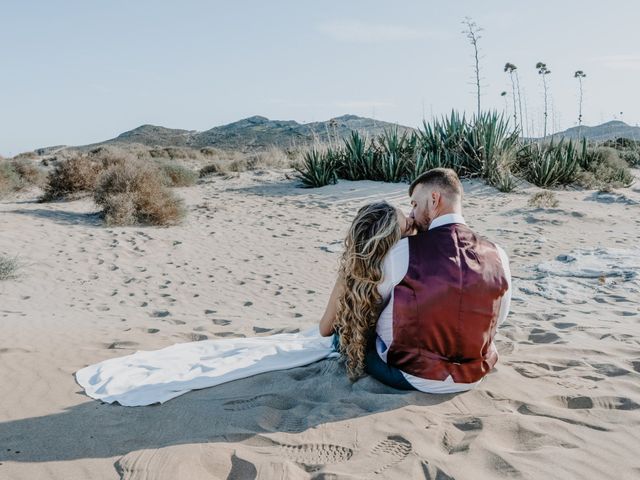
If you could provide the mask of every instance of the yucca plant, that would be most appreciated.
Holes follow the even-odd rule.
[[[306,188],[314,188],[336,183],[338,178],[337,173],[337,163],[335,151],[330,150],[323,152],[314,148],[304,153],[302,165],[294,167],[298,173],[298,177]]]

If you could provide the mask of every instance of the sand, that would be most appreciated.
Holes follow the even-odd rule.
[[[87,365],[140,350],[158,349],[178,342],[301,331],[319,321],[334,278],[342,237],[358,206],[381,197],[408,209],[406,186],[354,181],[312,190],[295,188],[287,172],[266,171],[211,178],[196,186],[177,190],[185,199],[190,213],[184,225],[167,228],[102,226],[89,199],[47,204],[36,204],[36,190],[0,202],[0,254],[19,255],[22,265],[19,279],[0,282],[0,479],[306,479],[311,478],[540,479],[628,479],[640,477],[640,290],[638,240],[640,236],[640,185],[603,195],[593,191],[560,191],[558,208],[540,209],[526,206],[535,187],[504,195],[477,181],[466,181],[465,216],[473,229],[502,245],[510,256],[514,280],[512,312],[496,336],[500,363],[476,390],[462,394],[439,396],[393,390],[368,377],[350,384],[339,361],[332,359],[285,371],[269,373],[186,394],[159,406],[130,408],[103,404],[87,397],[73,379],[74,372]]]

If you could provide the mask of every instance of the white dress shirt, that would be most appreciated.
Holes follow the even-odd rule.
[[[386,362],[388,350],[393,338],[393,306],[394,300],[393,296],[394,288],[406,275],[409,263],[409,249],[408,238],[403,238],[389,250],[383,262],[383,279],[378,288],[384,302],[388,302],[379,317],[376,327],[376,348],[380,357]],[[444,381],[438,380],[425,379],[402,372],[407,381],[417,390],[429,393],[452,393],[469,390],[479,384],[481,380],[473,383],[455,383],[450,375]],[[499,312],[498,325],[506,318],[510,307],[511,295],[511,277],[508,258],[503,249],[496,245],[508,283],[508,289],[502,297]],[[458,214],[447,214],[436,218],[431,223],[429,229],[453,223],[466,224],[464,218]]]

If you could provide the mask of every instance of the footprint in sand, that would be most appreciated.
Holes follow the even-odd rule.
[[[287,444],[280,444],[278,447],[279,453],[301,466],[308,472],[316,471],[326,464],[332,464],[345,462],[349,460],[354,453],[352,449],[338,445],[321,443],[310,443],[308,444],[293,445]]]
[[[129,341],[114,341],[106,346],[107,349],[126,349],[135,347],[139,345],[137,342]]]
[[[530,342],[538,344],[553,343],[557,342],[560,338],[557,334],[541,329],[535,328],[532,329],[528,339]]]
[[[640,408],[640,405],[627,397],[611,397],[607,396],[599,397],[576,396],[574,397],[556,397],[560,404],[570,409],[600,409],[623,410],[636,410]]]
[[[445,432],[442,442],[442,444],[446,451],[450,454],[468,451],[471,444],[479,434],[483,427],[482,419],[475,417],[458,420],[452,424],[456,429],[455,431]]]
[[[348,467],[350,472],[355,471],[365,473],[364,478],[369,478],[369,475],[377,475],[396,465],[406,458],[413,450],[410,442],[405,437],[395,435],[390,436],[374,445],[370,450],[365,452],[359,451],[354,452],[353,457],[349,459]],[[331,473],[338,472],[339,465],[336,470],[331,469]]]
[[[222,326],[226,326],[230,324],[231,322],[230,320],[222,319],[212,319],[212,322],[216,325]]]

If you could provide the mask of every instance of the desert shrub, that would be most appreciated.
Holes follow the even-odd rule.
[[[110,167],[99,175],[93,197],[96,204],[102,207],[105,221],[109,225],[126,225],[137,224],[160,225],[173,225],[178,223],[183,219],[185,212],[182,200],[175,196],[165,184],[162,173],[155,167],[136,161],[132,160],[120,164],[116,164]]]
[[[102,163],[85,155],[78,155],[65,160],[59,161],[49,173],[42,197],[41,196],[40,201],[45,202],[60,199],[83,192],[88,192],[93,190],[98,176],[102,169]]]
[[[44,171],[38,167],[31,161],[22,159],[23,160],[0,160],[0,197],[12,192],[18,191],[32,185],[41,185],[45,177]]]
[[[225,173],[224,169],[222,167],[219,163],[212,163],[206,165],[200,169],[199,174],[198,173],[199,178],[204,178],[212,175],[216,175],[220,174]]]
[[[24,185],[20,176],[13,166],[11,162],[4,160],[0,161],[0,198],[12,192],[20,190]]]
[[[46,177],[45,171],[31,161],[25,160],[14,160],[11,161],[12,167],[19,176],[25,185],[42,185]]]
[[[500,191],[500,192],[507,193],[514,191],[518,187],[518,182],[515,176],[512,172],[512,160],[510,156],[506,155],[504,158],[496,160],[496,162],[489,167],[486,168],[485,177],[486,182]]]
[[[225,161],[218,162],[222,169],[227,172],[239,172],[271,169],[290,168],[293,163],[283,151],[278,149],[269,149],[268,151],[248,153],[242,155],[234,154],[227,154]]]
[[[559,202],[554,192],[546,190],[544,191],[536,192],[529,198],[528,202],[528,206],[538,208],[554,208],[558,206]]]
[[[212,156],[216,156],[220,154],[219,150],[213,147],[204,147],[200,149],[200,153],[205,156],[208,157]]]
[[[608,190],[615,188],[628,187],[633,183],[634,177],[629,168],[629,164],[623,159],[618,151],[611,147],[599,147],[594,149],[590,149],[587,154],[589,161],[584,163],[584,169],[579,176],[577,183],[586,188],[597,188],[603,190]]]
[[[298,177],[301,181],[304,187],[319,187],[337,183],[337,163],[334,156],[334,152],[328,151],[323,152],[316,149],[312,149],[304,154],[303,158],[303,162],[301,166],[295,168],[298,173]]]
[[[33,151],[29,151],[31,152],[24,152],[17,155],[13,157],[13,160],[31,160],[36,159],[38,158],[38,154]]]
[[[636,167],[640,167],[640,150],[626,150],[620,152],[621,158],[626,161],[629,166]]]
[[[159,163],[159,169],[162,175],[165,185],[172,187],[182,187],[191,186],[195,184],[199,175],[192,170],[184,166],[178,164],[166,162]]]
[[[19,262],[17,257],[11,257],[4,255],[0,255],[0,281],[12,279],[17,277],[17,272],[19,268]]]

